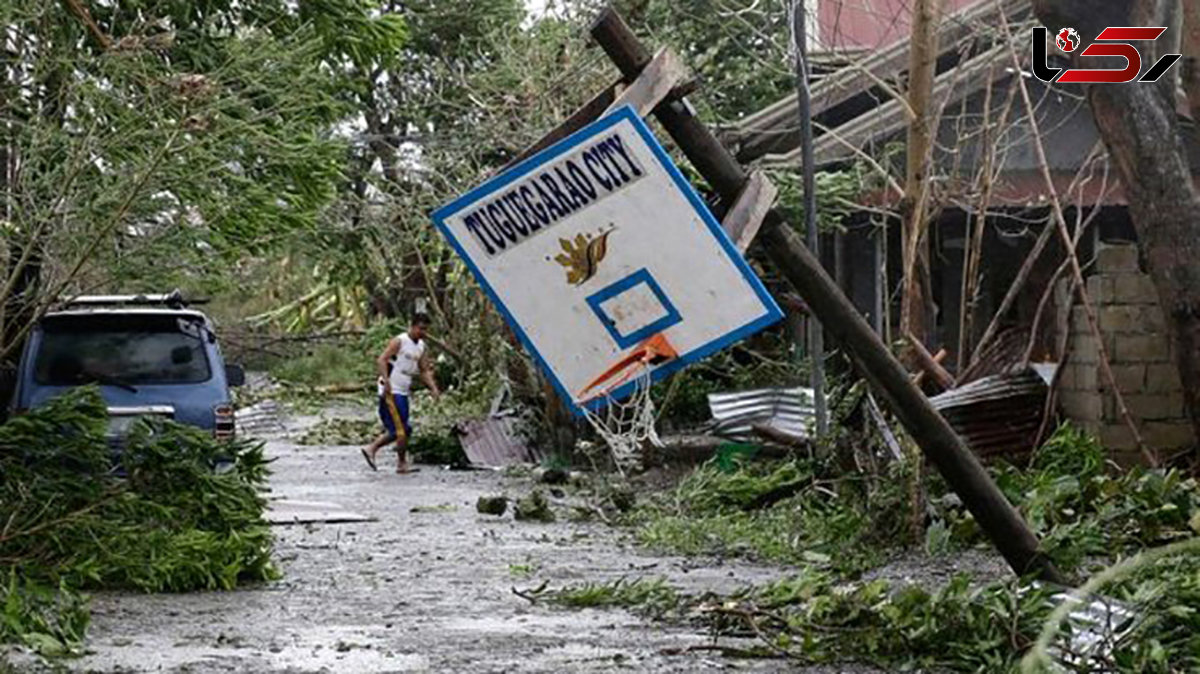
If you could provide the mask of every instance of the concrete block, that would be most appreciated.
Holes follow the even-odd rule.
[[[1136,451],[1138,447],[1134,435],[1126,424],[1108,424],[1100,427],[1097,436],[1103,447],[1110,452],[1121,452]]]
[[[1065,391],[1075,391],[1083,393],[1090,392],[1094,393],[1099,390],[1098,381],[1098,371],[1096,365],[1073,362],[1065,366],[1059,380],[1059,387]]]
[[[1071,321],[1071,329],[1073,333],[1090,334],[1090,324],[1087,317],[1086,309],[1082,305],[1078,305],[1072,308]]]
[[[1074,363],[1086,365],[1094,365],[1099,363],[1099,351],[1097,339],[1090,335],[1076,335],[1071,342],[1071,359]]]
[[[1108,275],[1098,274],[1094,274],[1086,280],[1086,288],[1089,298],[1093,305],[1113,302],[1115,290],[1113,277]]]
[[[1138,251],[1136,246],[1126,244],[1124,245],[1104,245],[1098,248],[1096,254],[1095,267],[1100,273],[1116,272],[1139,271]]]
[[[1176,449],[1189,447],[1195,444],[1195,437],[1193,428],[1189,423],[1182,421],[1173,421],[1171,422],[1149,422],[1141,430],[1144,442],[1149,446],[1156,449]]]
[[[1081,366],[1073,363],[1063,367],[1058,376],[1058,385],[1060,390],[1065,391],[1077,391],[1078,387],[1076,384],[1078,374],[1081,370]]]
[[[1165,316],[1159,304],[1157,302],[1141,306],[1140,321],[1145,331],[1150,332],[1166,332],[1166,326]]]
[[[1149,276],[1141,273],[1131,273],[1129,274],[1121,274],[1113,276],[1113,301],[1120,303],[1149,304],[1156,303],[1158,299],[1157,293]]]
[[[1146,393],[1165,393],[1181,391],[1182,386],[1177,367],[1174,363],[1168,363],[1151,364],[1146,366]]]
[[[1104,417],[1103,398],[1097,393],[1075,392],[1064,392],[1060,400],[1065,415],[1073,421],[1082,422],[1094,422],[1099,421]]]
[[[1114,341],[1114,353],[1110,354],[1114,362],[1125,363],[1153,363],[1167,361],[1169,356],[1166,337],[1159,333],[1152,333],[1141,335],[1117,335]]]
[[[1120,469],[1128,471],[1136,467],[1148,467],[1145,460],[1140,451],[1136,450],[1122,450],[1112,451],[1110,450],[1108,458],[1117,465]]]
[[[1096,392],[1100,390],[1100,372],[1098,366],[1092,365],[1076,364],[1075,381],[1077,390],[1083,391]]]
[[[1127,395],[1123,398],[1132,416],[1139,420],[1148,421],[1174,420],[1182,418],[1184,414],[1184,408],[1182,392],[1175,393],[1141,394]]]
[[[1100,305],[1097,311],[1100,329],[1106,333],[1136,333],[1148,331],[1144,323],[1143,316],[1144,307],[1133,305]]]
[[[1145,388],[1146,374],[1146,364],[1121,364],[1111,366],[1113,376],[1119,390],[1124,394],[1143,392]],[[1101,388],[1108,390],[1108,381],[1100,381]]]

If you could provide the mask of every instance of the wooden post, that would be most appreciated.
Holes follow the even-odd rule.
[[[912,385],[905,370],[828,275],[777,210],[770,211],[759,234],[762,247],[841,346],[852,355],[869,384],[880,395],[958,495],[1014,571],[1020,574],[1035,573],[1044,580],[1062,583],[1064,579],[1052,562],[1038,551],[1038,540],[1018,512],[1006,499],[974,455],[918,389]],[[654,111],[657,119],[727,205],[735,202],[748,177],[743,168],[695,115],[684,100],[662,102]],[[633,80],[652,57],[613,8],[604,9],[592,27],[591,34],[626,78]]]

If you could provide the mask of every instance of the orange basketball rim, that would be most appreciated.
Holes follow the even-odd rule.
[[[677,358],[678,354],[662,332],[645,339],[627,355],[606,370],[580,391],[579,398],[587,400],[612,391],[633,377],[640,368],[647,368]],[[588,394],[602,386],[604,388],[589,397]]]

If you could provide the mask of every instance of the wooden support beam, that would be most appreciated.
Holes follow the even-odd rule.
[[[1062,583],[1064,579],[1051,560],[1038,551],[1038,540],[1020,514],[1007,500],[971,451],[921,392],[909,380],[905,370],[844,295],[778,211],[773,209],[767,216],[760,235],[764,249],[840,345],[853,357],[872,389],[880,395],[958,495],[1014,571],[1019,574],[1036,573],[1043,579]],[[749,178],[741,166],[683,100],[666,102],[655,109],[655,116],[700,173],[728,204],[735,203]],[[602,11],[590,33],[626,78],[633,79],[652,58],[617,12],[610,7]]]
[[[812,450],[812,441],[808,438],[794,434],[767,424],[759,423],[751,424],[751,431],[760,438],[784,447],[796,449],[808,450]]]
[[[778,188],[760,171],[753,171],[737,199],[722,220],[724,230],[740,252],[744,254],[758,233],[767,214],[773,206],[778,194]]]
[[[954,378],[939,364],[947,356],[944,349],[939,351],[938,358],[929,352],[922,342],[910,333],[906,333],[907,339],[913,350],[914,355],[923,373],[930,377],[942,390],[948,390],[954,387],[955,383]]]
[[[620,93],[604,114],[626,105],[632,106],[640,117],[647,117],[660,102],[673,95],[682,96],[693,86],[689,70],[672,50],[663,47],[645,67],[633,82]]]

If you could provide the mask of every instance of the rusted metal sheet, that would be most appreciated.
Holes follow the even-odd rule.
[[[1031,452],[1042,422],[1048,388],[1042,376],[1032,368],[1017,372],[989,376],[931,398],[930,402],[963,438],[976,454],[982,458],[1004,457],[1019,458]]]
[[[517,431],[517,419],[513,416],[492,416],[468,420],[458,425],[460,444],[472,465],[491,467],[501,467],[519,463],[529,463],[538,461],[539,457],[526,443]]]
[[[813,389],[798,387],[783,389],[760,389],[729,393],[708,394],[708,401],[713,420],[712,432],[719,436],[740,441],[756,441],[759,437],[752,429],[757,424],[775,428],[790,435],[802,438],[810,437],[809,427],[815,420]]]

